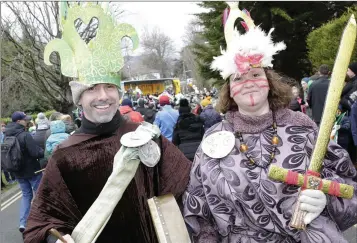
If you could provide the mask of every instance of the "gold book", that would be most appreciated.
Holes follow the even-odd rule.
[[[150,212],[157,236],[160,243],[191,243],[191,242],[185,223],[178,205],[175,198],[172,194],[162,196],[158,197],[154,197],[148,200]]]

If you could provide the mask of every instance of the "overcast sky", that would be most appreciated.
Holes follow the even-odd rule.
[[[177,50],[183,47],[182,38],[185,32],[185,27],[193,17],[192,14],[204,11],[196,4],[199,2],[118,2],[118,4],[126,11],[120,19],[120,21],[126,22],[134,26],[138,32],[140,37],[146,25],[150,30],[156,26],[173,39]]]
[[[186,26],[194,16],[192,14],[206,11],[197,5],[198,2],[113,2],[115,8],[123,9],[125,11],[118,20],[118,22],[125,22],[133,25],[138,32],[140,38],[141,34],[142,36],[143,30],[146,26],[150,29],[158,27],[170,37],[174,40],[175,46],[178,52],[183,46],[182,38],[184,35]],[[12,12],[3,4],[1,4],[1,16],[7,16]],[[139,47],[135,52],[136,56],[143,50]]]

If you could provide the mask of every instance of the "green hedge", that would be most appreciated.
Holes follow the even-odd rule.
[[[2,122],[5,122],[6,124],[12,121],[11,118],[12,117],[7,117],[5,118],[0,118],[1,123]],[[57,112],[55,110],[52,110],[44,112],[45,116],[49,119],[49,118],[53,112]],[[31,116],[34,121],[37,117],[37,114],[26,114],[30,116]]]
[[[357,15],[357,6],[348,9],[343,15],[338,18],[333,19],[320,27],[314,30],[309,34],[307,38],[308,56],[314,68],[318,69],[321,64],[326,64],[332,69],[334,64],[337,53],[342,35],[346,25],[351,15],[352,14]],[[351,62],[357,61],[357,45],[355,45],[353,53],[352,52]]]

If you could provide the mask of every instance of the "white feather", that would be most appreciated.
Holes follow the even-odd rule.
[[[274,44],[270,35],[274,29],[273,27],[267,35],[260,27],[255,27],[254,29],[250,29],[249,31],[242,35],[235,29],[232,40],[232,43],[230,43],[230,49],[225,51],[221,49],[221,56],[215,57],[213,63],[212,61],[211,69],[220,71],[221,75],[224,79],[235,73],[239,73],[234,60],[236,54],[239,54],[245,56],[256,54],[262,54],[263,58],[261,63],[263,67],[272,67],[273,56],[282,50],[286,49],[286,45],[282,42]]]

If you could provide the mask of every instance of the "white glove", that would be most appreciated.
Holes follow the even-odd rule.
[[[304,219],[304,222],[306,225],[311,223],[314,219],[318,217],[324,209],[327,203],[327,199],[325,194],[321,191],[320,190],[306,189],[301,192],[300,199],[300,209],[306,211],[307,213]]]
[[[68,243],[75,243],[71,236],[68,234],[64,235],[63,237],[66,241]],[[61,240],[57,240],[56,243],[63,243]]]

